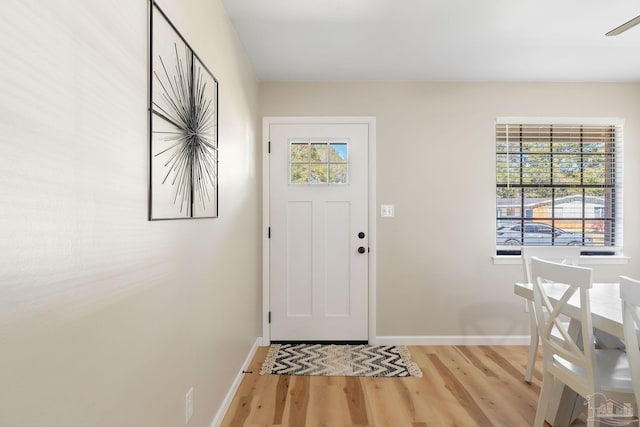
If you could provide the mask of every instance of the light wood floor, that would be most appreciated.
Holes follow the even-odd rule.
[[[534,419],[538,395],[540,390],[542,361],[540,352],[532,385],[523,381],[526,364],[528,347],[520,346],[409,346],[411,356],[423,371],[423,378],[308,377],[295,376],[259,375],[260,367],[268,348],[262,346],[256,354],[246,374],[222,423],[222,427],[252,426],[329,427],[358,426],[395,427],[408,426],[413,427],[442,426],[474,427],[497,426],[514,427],[531,425]],[[576,426],[585,425],[583,417],[572,424]]]

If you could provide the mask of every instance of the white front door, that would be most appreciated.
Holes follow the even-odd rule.
[[[368,158],[369,128],[367,124],[287,124],[271,123],[269,127],[270,152],[269,156],[270,230],[269,248],[271,340],[368,340],[368,240],[369,236],[368,213]]]

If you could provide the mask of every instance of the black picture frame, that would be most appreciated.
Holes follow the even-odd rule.
[[[154,0],[149,0],[148,45],[148,131],[149,160],[148,217],[149,221],[158,220],[204,218],[218,218],[218,81]]]

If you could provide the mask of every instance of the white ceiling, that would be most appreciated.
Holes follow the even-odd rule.
[[[606,32],[640,14],[640,0],[222,0],[260,81],[609,81],[640,81],[640,25],[618,36],[605,37]]]

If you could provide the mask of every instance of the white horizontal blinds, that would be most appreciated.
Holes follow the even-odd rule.
[[[601,120],[581,123],[575,120],[556,123],[504,121],[496,123],[496,242],[498,246],[529,245],[581,245],[595,251],[613,250],[622,247],[622,122],[618,120]]]

